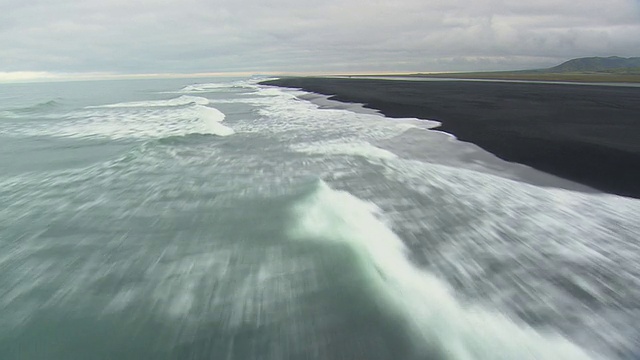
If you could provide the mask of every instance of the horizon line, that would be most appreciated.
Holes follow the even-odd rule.
[[[176,73],[136,73],[130,74],[105,72],[61,73],[42,71],[22,71],[4,72],[0,71],[0,82],[5,84],[18,83],[56,82],[79,81],[125,80],[160,79],[179,79],[196,78],[219,77],[236,77],[269,76],[277,77],[282,76],[347,76],[352,75],[356,76],[361,75],[404,75],[422,73],[422,74],[433,73],[446,73],[449,71],[422,71],[418,72],[396,71],[354,71],[350,72],[340,71],[333,72],[323,71],[242,71],[216,72]]]

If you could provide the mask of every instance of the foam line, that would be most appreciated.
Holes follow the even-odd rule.
[[[176,98],[165,100],[137,101],[139,102],[128,102],[86,107],[89,108],[116,108],[139,107],[168,107],[189,105],[190,104],[205,105],[209,104],[209,100],[202,97],[183,95]]]

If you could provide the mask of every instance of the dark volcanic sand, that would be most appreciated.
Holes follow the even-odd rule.
[[[276,80],[266,81],[261,84],[289,87],[332,96],[333,100],[362,103],[390,117],[411,117],[440,121],[443,125],[438,129],[454,134],[458,139],[476,144],[503,159],[528,165],[543,171],[607,192],[640,198],[640,87],[555,84],[459,81],[415,81],[337,78],[283,78]]]

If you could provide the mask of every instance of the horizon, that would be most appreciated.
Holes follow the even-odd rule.
[[[120,74],[105,74],[85,73],[73,74],[37,72],[26,72],[4,73],[0,72],[0,84],[33,83],[60,82],[93,81],[163,79],[215,78],[234,77],[257,77],[261,76],[270,77],[299,76],[363,76],[370,75],[374,76],[385,75],[410,75],[417,72],[379,72],[362,71],[358,72],[340,73],[316,72],[292,72],[288,73],[268,72],[257,73],[253,72],[226,72],[198,73],[188,73]],[[430,74],[449,73],[446,71],[432,72],[419,72],[425,74]]]
[[[388,76],[398,76],[420,74],[454,74],[511,71],[541,70],[543,69],[511,69],[507,70],[477,70],[457,71],[453,70],[437,71],[416,71],[412,72],[394,71],[379,72],[373,71],[327,72],[318,71],[314,72],[275,72],[271,71],[261,72],[210,72],[186,73],[73,73],[30,72],[26,71],[16,72],[0,72],[0,84],[29,83],[58,82],[93,81],[126,80],[163,79],[215,78],[230,77],[275,77],[298,76]],[[623,57],[616,55],[608,56],[591,56],[567,59],[555,65],[562,64],[571,60],[594,58],[638,58],[633,56],[629,57]]]

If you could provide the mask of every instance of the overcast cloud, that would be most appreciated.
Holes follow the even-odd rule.
[[[505,0],[324,0],[220,0],[216,1],[196,0],[0,0],[0,72],[38,72],[61,73],[102,72],[122,73],[265,72],[387,72],[509,69],[545,67],[573,57],[592,56],[640,56],[640,0],[537,0],[533,1]]]

